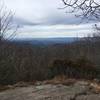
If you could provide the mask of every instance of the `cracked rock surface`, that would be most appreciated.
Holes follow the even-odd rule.
[[[14,88],[1,92],[0,93],[0,100],[100,100],[100,95],[99,93],[95,93],[91,91],[89,85],[84,82],[78,82],[72,85],[68,86],[67,86],[59,84],[54,85],[52,84],[42,84],[37,86],[35,85],[30,85],[26,87],[18,87]]]

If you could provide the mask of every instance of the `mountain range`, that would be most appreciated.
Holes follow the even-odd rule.
[[[23,44],[27,44],[38,45],[47,45],[60,44],[64,44],[73,42],[77,40],[77,38],[75,37],[69,37],[65,38],[34,38],[26,39],[28,38],[24,39],[16,39],[12,41],[14,42]]]

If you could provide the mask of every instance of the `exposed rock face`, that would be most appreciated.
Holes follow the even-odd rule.
[[[90,88],[90,84],[87,82],[81,81],[76,82],[75,84],[68,86],[67,86],[60,84],[53,85],[53,84],[34,85],[30,85],[26,87],[16,87],[12,89],[10,89],[0,93],[0,100],[100,100],[100,93],[96,93],[91,91],[92,88],[93,91],[93,87],[91,87],[91,90]]]

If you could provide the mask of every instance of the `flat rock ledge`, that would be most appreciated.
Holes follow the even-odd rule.
[[[0,92],[0,100],[100,100],[100,92],[99,92],[95,89],[96,85],[94,84],[95,85],[93,88],[93,82],[92,84],[88,84],[88,82],[79,81],[72,85],[67,85],[69,86],[65,85],[59,84],[52,85],[54,84],[48,84],[32,85],[22,87],[18,87],[12,88],[8,90]]]

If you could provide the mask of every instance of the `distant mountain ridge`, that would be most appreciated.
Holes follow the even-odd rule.
[[[25,43],[23,44],[27,43],[25,44],[29,43],[27,44],[38,45],[47,45],[60,44],[64,44],[73,42],[77,40],[77,38],[75,37],[69,37],[65,38],[34,38],[26,39],[28,38],[24,39],[19,39],[13,40],[13,42],[22,43],[22,44]]]

